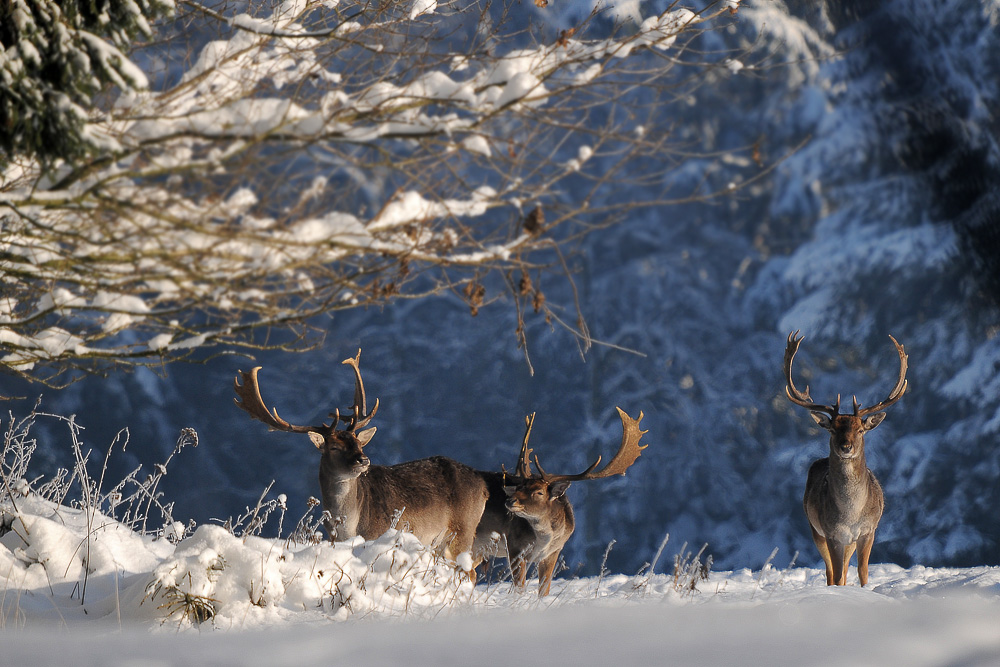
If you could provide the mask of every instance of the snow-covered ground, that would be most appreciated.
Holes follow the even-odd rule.
[[[470,585],[405,533],[392,531],[376,541],[337,544],[234,535],[221,526],[168,526],[156,536],[144,535],[102,513],[58,505],[35,494],[13,492],[3,504],[0,544],[0,625],[3,631],[2,665],[203,665],[454,664],[708,664],[837,665],[841,664],[1000,665],[1000,568],[932,569],[874,565],[869,587],[852,586],[828,589],[821,570],[799,567],[703,573],[700,559],[679,548],[680,558],[658,558],[654,572],[556,580],[549,598],[512,590],[509,582]]]

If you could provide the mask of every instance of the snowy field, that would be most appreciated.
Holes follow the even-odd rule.
[[[822,570],[799,567],[705,573],[700,557],[667,543],[652,572],[557,579],[548,598],[513,590],[506,580],[474,587],[404,533],[391,531],[378,540],[336,544],[246,535],[238,537],[222,526],[166,526],[155,535],[143,534],[97,511],[62,506],[23,488],[3,502],[0,547],[0,620],[3,630],[2,665],[321,665],[354,663],[366,665],[557,664],[591,665],[626,664],[917,665],[1000,665],[1000,568],[938,569],[874,565],[869,588],[849,587],[827,588]]]

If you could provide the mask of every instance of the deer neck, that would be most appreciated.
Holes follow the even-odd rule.
[[[560,499],[553,503],[551,510],[544,515],[525,517],[535,534],[535,553],[549,553],[551,545],[557,544],[561,545],[573,530],[573,521],[572,509],[564,500]]]
[[[323,509],[330,514],[331,520],[336,527],[336,540],[351,539],[359,534],[360,510],[360,486],[358,477],[344,478],[327,478],[321,474],[321,489],[323,497]]]
[[[863,506],[867,501],[869,489],[869,475],[863,450],[858,456],[848,459],[840,458],[831,452],[827,476],[830,482],[829,487],[838,505],[842,507],[855,506]]]

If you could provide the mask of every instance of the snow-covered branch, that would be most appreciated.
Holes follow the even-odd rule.
[[[509,13],[430,3],[377,10],[365,4],[288,0],[272,10],[229,16],[190,1],[196,24],[220,31],[217,39],[181,43],[168,24],[159,33],[172,38],[141,53],[158,68],[144,73],[131,63],[119,63],[115,102],[89,110],[84,132],[103,149],[91,157],[45,167],[28,156],[12,156],[0,180],[0,267],[5,285],[0,310],[1,364],[28,378],[62,382],[70,369],[101,369],[108,363],[153,363],[187,356],[212,343],[258,346],[308,346],[310,319],[333,311],[446,290],[458,292],[474,310],[482,303],[486,276],[564,269],[559,247],[606,223],[587,219],[593,209],[604,217],[641,203],[614,201],[616,183],[633,178],[658,198],[667,186],[672,137],[654,125],[657,114],[719,62],[685,60],[683,47],[706,23],[730,12],[724,7],[705,13],[676,8],[623,31],[613,30],[595,14],[587,24],[547,37],[543,28],[486,23]],[[549,308],[536,289],[513,294],[538,310]],[[261,334],[276,328],[286,337]]]

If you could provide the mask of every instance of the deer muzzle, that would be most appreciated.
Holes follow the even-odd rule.
[[[358,474],[362,474],[368,470],[371,464],[370,460],[365,454],[360,454],[355,460],[353,466],[354,471],[358,473]]]
[[[835,443],[832,449],[834,454],[843,459],[851,459],[856,457],[861,450],[861,447],[852,442],[848,441],[844,442]]]

